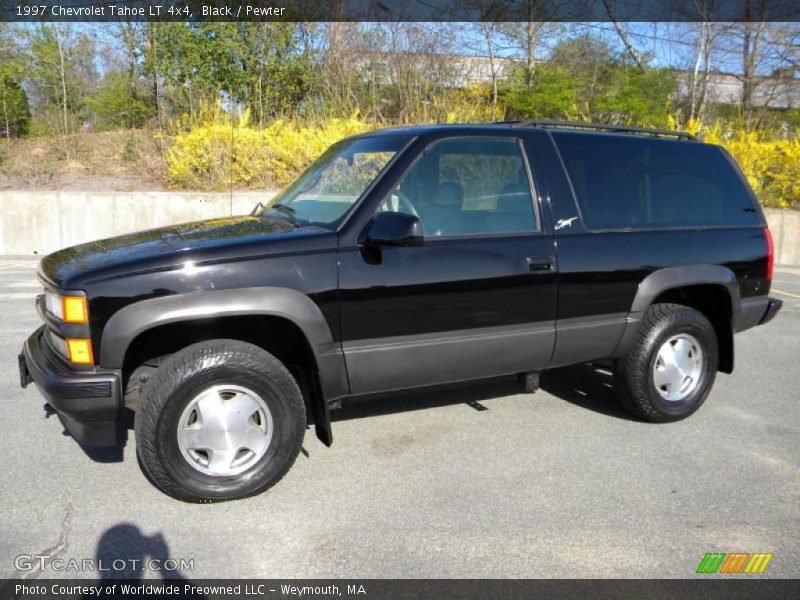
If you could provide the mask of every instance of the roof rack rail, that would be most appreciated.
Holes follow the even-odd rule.
[[[510,123],[510,127],[515,128],[527,127],[546,128],[565,128],[584,129],[620,133],[626,133],[644,135],[649,135],[655,137],[669,137],[690,140],[696,140],[695,136],[687,133],[668,130],[626,126],[622,125],[604,124],[586,123],[565,121],[529,119]]]

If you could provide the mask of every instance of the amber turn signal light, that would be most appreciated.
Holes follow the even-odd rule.
[[[78,296],[62,296],[63,314],[63,318],[64,322],[69,323],[88,324],[88,307],[86,297]]]
[[[69,359],[73,364],[94,365],[92,346],[90,339],[68,339],[66,341]]]

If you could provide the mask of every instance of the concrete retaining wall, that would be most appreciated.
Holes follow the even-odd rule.
[[[93,240],[161,226],[209,218],[249,213],[258,201],[265,203],[274,196],[274,192],[195,193],[187,192],[66,192],[0,191],[0,255],[45,254],[69,246]],[[800,265],[800,211],[766,209],[766,214],[775,243],[777,264]]]
[[[265,203],[274,196],[274,192],[198,193],[182,192],[68,192],[0,191],[0,255],[46,254],[62,248],[89,241],[161,226],[203,219],[249,213],[258,201]]]
[[[776,253],[775,260],[777,264],[790,265],[800,265],[800,211],[793,210],[765,209],[767,219],[773,238]]]

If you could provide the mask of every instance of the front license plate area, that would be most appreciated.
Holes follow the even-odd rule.
[[[19,369],[20,383],[21,387],[24,388],[33,381],[28,370],[24,355],[19,353],[18,358]]]

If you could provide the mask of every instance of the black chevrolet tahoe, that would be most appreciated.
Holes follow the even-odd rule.
[[[43,258],[38,271],[45,292],[35,300],[43,325],[28,338],[18,360],[22,386],[34,382],[70,433],[83,445],[121,445],[127,433],[123,416],[133,411],[137,455],[150,480],[166,493],[187,501],[220,501],[260,492],[277,482],[294,463],[309,423],[327,446],[333,442],[329,414],[344,398],[504,375],[515,376],[532,392],[540,371],[574,363],[603,361],[613,364],[616,392],[623,407],[649,422],[675,421],[694,413],[708,396],[717,372],[731,373],[734,366],[733,334],[771,320],[782,303],[768,296],[773,268],[772,240],[759,205],[737,165],[723,149],[675,132],[583,124],[527,121],[487,125],[444,125],[385,130],[352,137],[334,144],[291,185],[253,214],[166,227],[66,248]]]

